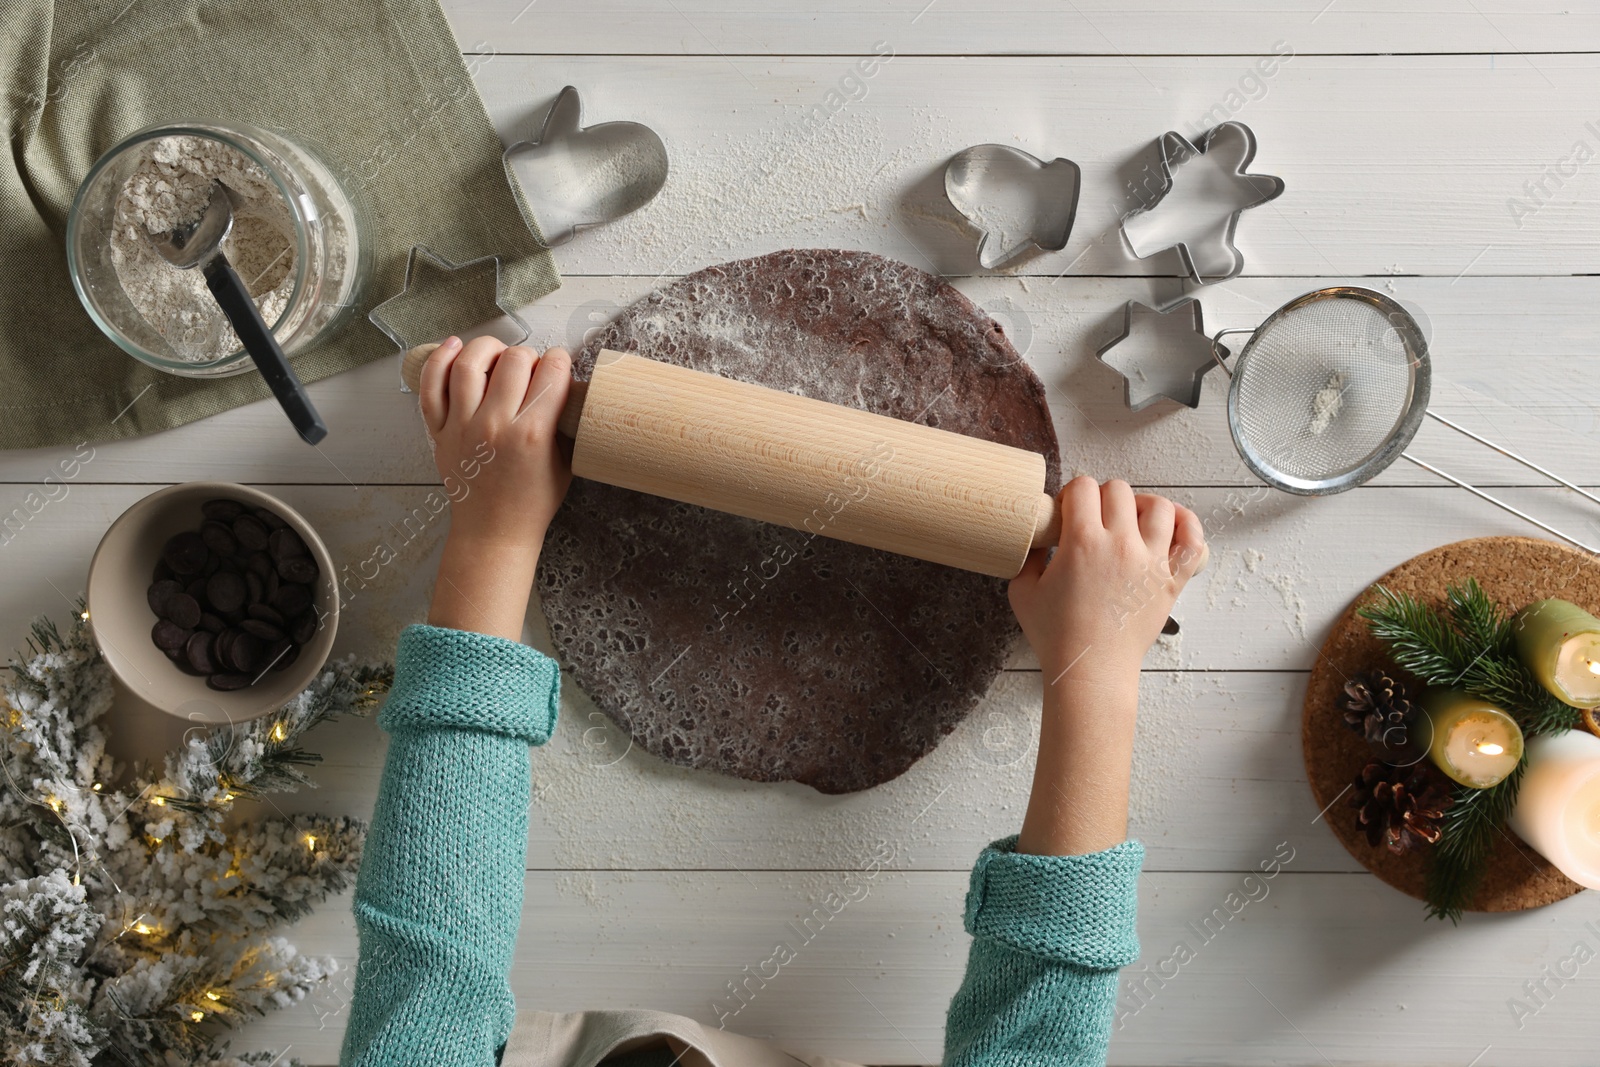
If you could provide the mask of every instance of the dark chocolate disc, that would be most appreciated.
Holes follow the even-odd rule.
[[[185,646],[185,655],[190,666],[199,674],[212,674],[216,668],[212,652],[215,641],[215,635],[204,631],[197,631],[191,635]]]
[[[266,528],[269,532],[287,527],[288,523],[269,509],[261,508],[255,508],[252,513]]]
[[[276,560],[308,555],[307,548],[300,536],[292,529],[285,527],[273,531],[269,537],[268,552]]]
[[[213,634],[221,633],[226,627],[224,621],[215,614],[203,613],[198,623],[198,628]]]
[[[176,575],[192,576],[201,573],[207,562],[209,555],[206,545],[198,533],[193,531],[186,531],[173,535],[164,546],[162,557]]]
[[[190,636],[190,631],[169,620],[162,619],[157,621],[153,626],[151,636],[155,645],[164,651],[172,651],[182,649]]]
[[[245,603],[247,592],[246,580],[239,575],[228,572],[218,572],[207,581],[206,598],[216,613],[225,614],[240,609]]]
[[[277,610],[265,603],[250,604],[245,611],[249,618],[267,622],[280,627],[284,625],[285,619]]]
[[[166,618],[183,629],[192,629],[197,626],[202,615],[201,607],[195,598],[185,593],[180,593],[167,600]]]
[[[239,543],[228,525],[215,521],[208,521],[201,528],[200,533],[210,551],[222,557],[231,557],[238,551]]]
[[[268,542],[269,530],[261,520],[252,515],[243,515],[233,521],[231,528],[241,547],[253,552],[265,549]]]
[[[247,587],[247,603],[251,605],[262,602],[265,592],[265,586],[261,577],[251,571],[244,576]]]
[[[313,637],[319,628],[318,619],[315,610],[308,610],[290,622],[288,636],[298,644],[307,644]]]
[[[285,669],[297,659],[301,647],[286,640],[276,644],[271,651],[270,660],[270,669],[274,671],[280,671]]]
[[[268,622],[252,618],[247,618],[240,623],[240,629],[265,641],[274,642],[284,638],[284,631],[279,627]]]
[[[1019,634],[1007,602],[1005,581],[581,480],[574,483],[547,536],[537,572],[540,595],[558,657],[574,682],[646,750],[673,763],[764,781],[798,780],[829,794],[865,789],[896,777],[939,743],[986,693]],[[1058,449],[1043,386],[992,319],[945,282],[913,267],[863,252],[787,251],[693,273],[625,310],[576,355],[574,371],[587,378],[600,348],[615,349],[1027,449],[1047,458],[1044,492],[1059,487]]]
[[[318,574],[317,564],[310,558],[305,556],[284,558],[278,562],[277,569],[282,579],[297,583],[308,584],[314,581]]]
[[[207,678],[207,684],[210,688],[221,691],[231,691],[245,688],[252,684],[253,676],[246,673],[214,673]]]
[[[168,579],[153,583],[147,590],[147,602],[153,613],[159,617],[167,618],[167,603],[171,597],[183,594],[185,589],[181,583]]]
[[[276,595],[269,598],[269,603],[286,618],[291,618],[300,614],[310,607],[313,598],[311,591],[307,585],[285,582],[280,585]]]
[[[214,499],[202,504],[202,513],[206,519],[230,524],[245,512],[245,507],[239,502],[226,499]]]

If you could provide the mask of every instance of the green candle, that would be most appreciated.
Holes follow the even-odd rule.
[[[1500,782],[1515,768],[1523,754],[1523,736],[1517,724],[1506,712],[1487,702],[1456,691],[1430,688],[1423,696],[1423,707],[1433,729],[1428,756],[1438,768],[1456,782],[1472,788],[1487,788]]]
[[[1571,706],[1585,708],[1600,705],[1600,619],[1572,603],[1557,599],[1546,599],[1530,604],[1514,617],[1514,627],[1521,659],[1550,693]]]

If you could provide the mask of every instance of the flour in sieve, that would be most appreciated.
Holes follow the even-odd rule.
[[[151,140],[115,204],[110,242],[111,257],[120,282],[132,305],[183,362],[207,363],[238,350],[240,341],[208,290],[200,269],[181,270],[165,261],[150,244],[149,234],[165,232],[196,219],[208,204],[212,179],[220,180],[233,194],[235,221],[221,249],[245,283],[269,327],[282,316],[293,288],[296,256],[293,220],[283,195],[264,170],[243,153],[222,141],[184,134]]]

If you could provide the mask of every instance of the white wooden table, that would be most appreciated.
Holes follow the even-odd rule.
[[[527,136],[563,84],[581,88],[588,121],[638,119],[666,139],[674,173],[660,198],[639,214],[557,250],[564,288],[525,310],[539,342],[568,344],[661,281],[711,263],[797,245],[867,248],[943,274],[1003,322],[1048,385],[1067,467],[1167,492],[1207,517],[1214,562],[1180,602],[1181,641],[1153,650],[1144,679],[1132,829],[1149,847],[1139,915],[1145,958],[1127,973],[1113,1064],[1596,1064],[1600,1054],[1593,1002],[1600,961],[1572,970],[1576,946],[1600,952],[1600,897],[1588,893],[1543,910],[1442,926],[1360,869],[1321,824],[1299,762],[1298,711],[1308,666],[1333,617],[1371,579],[1419,550],[1467,536],[1526,532],[1515,520],[1404,464],[1362,489],[1313,503],[1256,490],[1225,434],[1220,375],[1210,375],[1201,409],[1124,410],[1118,378],[1093,360],[1129,298],[1165,302],[1183,294],[1174,258],[1132,261],[1114,229],[1154,139],[1169,128],[1191,134],[1228,115],[1251,124],[1262,145],[1255,169],[1287,180],[1285,196],[1243,218],[1244,276],[1200,291],[1209,328],[1252,325],[1287,298],[1326,283],[1361,279],[1427,309],[1436,360],[1436,406],[1589,483],[1600,483],[1595,383],[1600,375],[1600,110],[1600,4],[1419,0],[1405,6],[1302,0],[1257,5],[957,0],[894,0],[820,10],[718,0],[452,0],[447,7],[491,114],[507,140]],[[733,1028],[867,1063],[933,1063],[967,948],[960,912],[970,862],[985,841],[1016,830],[1026,795],[1041,681],[1022,651],[977,713],[939,749],[894,783],[846,798],[687,773],[628,750],[581,693],[567,685],[557,737],[538,753],[523,928],[513,983],[520,1004],[553,1009],[647,1005],[709,1019],[803,916],[885,842],[896,857],[868,895],[836,916],[732,1020]],[[399,628],[422,614],[442,530],[407,538],[397,524],[435,480],[418,420],[388,360],[311,388],[334,432],[319,455],[300,445],[266,403],[143,440],[100,446],[82,474],[4,547],[0,616],[10,648],[33,613],[64,615],[103,528],[126,506],[163,483],[213,477],[263,485],[312,517],[343,564],[364,560],[385,542],[399,555],[349,606],[341,649],[385,657]],[[997,275],[977,269],[973,239],[940,198],[940,170],[954,151],[988,141],[1080,163],[1084,190],[1070,246]],[[368,720],[323,730],[321,788],[284,808],[369,815],[382,758],[381,736]],[[1600,515],[1428,425],[1415,448],[1594,539]],[[348,990],[337,984],[315,1003],[283,1011],[245,1031],[235,1048],[291,1046],[309,1064],[335,1060]],[[338,899],[291,934],[304,951],[354,957],[348,900]],[[19,502],[60,457],[52,450],[0,455],[0,490]],[[893,50],[870,80],[850,80],[857,57]],[[1270,78],[1250,79],[1258,55],[1292,50]],[[1247,873],[1292,852],[1279,877],[1256,882]],[[803,126],[804,114],[845,99],[828,121]],[[1232,917],[1224,904],[1235,891],[1258,897]],[[1181,941],[1195,958],[1161,968]],[[1517,1025],[1513,997],[1535,1012]]]

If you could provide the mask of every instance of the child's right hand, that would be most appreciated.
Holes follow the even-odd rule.
[[[1045,548],[1033,551],[1009,588],[1011,606],[1041,664],[1045,681],[1052,684],[1073,668],[1108,679],[1137,672],[1143,656],[1160,633],[1174,602],[1188,580],[1204,566],[1209,555],[1200,521],[1192,511],[1155,494],[1134,494],[1127,483],[1115,479],[1100,485],[1082,475],[1063,487],[1058,497],[1062,513],[1061,542],[1047,564]]]

